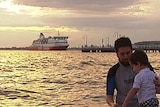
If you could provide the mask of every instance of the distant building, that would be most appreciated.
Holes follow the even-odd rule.
[[[160,50],[160,41],[143,41],[141,42],[137,42],[133,44],[133,48],[138,49],[151,50],[155,50],[153,49],[158,50]]]

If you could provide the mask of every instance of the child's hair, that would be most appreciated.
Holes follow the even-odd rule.
[[[129,59],[131,63],[132,64],[137,65],[139,61],[140,64],[148,66],[149,64],[148,58],[146,54],[143,50],[135,50],[131,55]]]
[[[118,52],[118,50],[120,47],[124,47],[127,46],[131,47],[132,50],[132,45],[131,40],[127,37],[120,37],[122,38],[118,38],[115,42],[114,47],[116,52]]]

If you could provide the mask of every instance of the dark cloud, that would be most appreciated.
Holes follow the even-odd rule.
[[[36,18],[36,20],[41,20],[41,23],[45,24],[43,25],[58,26],[65,26],[86,27],[94,27],[92,26],[98,27],[125,28],[125,27],[130,28],[133,26],[138,26],[139,22],[136,17],[120,16],[108,16],[111,14],[115,14],[121,11],[120,9],[124,7],[126,7],[134,5],[137,3],[139,3],[139,0],[31,0],[16,0],[15,3],[32,6],[44,7],[48,7],[53,8],[70,10],[74,13],[80,14],[81,16],[79,17],[75,15],[73,16],[66,17],[60,18],[62,17],[49,16],[45,16]],[[140,12],[143,10],[137,9],[137,10],[133,10],[133,11]]]
[[[129,6],[134,4],[140,0],[17,0],[13,2],[17,3],[15,4],[20,4],[32,6],[47,7],[60,9],[64,9],[80,12],[84,13],[87,12],[95,12],[93,13],[102,12],[112,12],[120,8]]]

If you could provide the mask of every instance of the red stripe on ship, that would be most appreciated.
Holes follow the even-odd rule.
[[[66,50],[68,46],[58,46],[56,47],[49,47],[49,50]]]

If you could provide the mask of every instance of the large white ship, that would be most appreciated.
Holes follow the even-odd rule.
[[[39,39],[33,41],[32,45],[29,47],[29,50],[66,50],[67,49],[69,45],[67,39],[69,38],[66,36],[60,36],[58,31],[58,36],[54,36],[52,37],[50,36],[46,38],[45,37],[43,33],[40,33]]]

